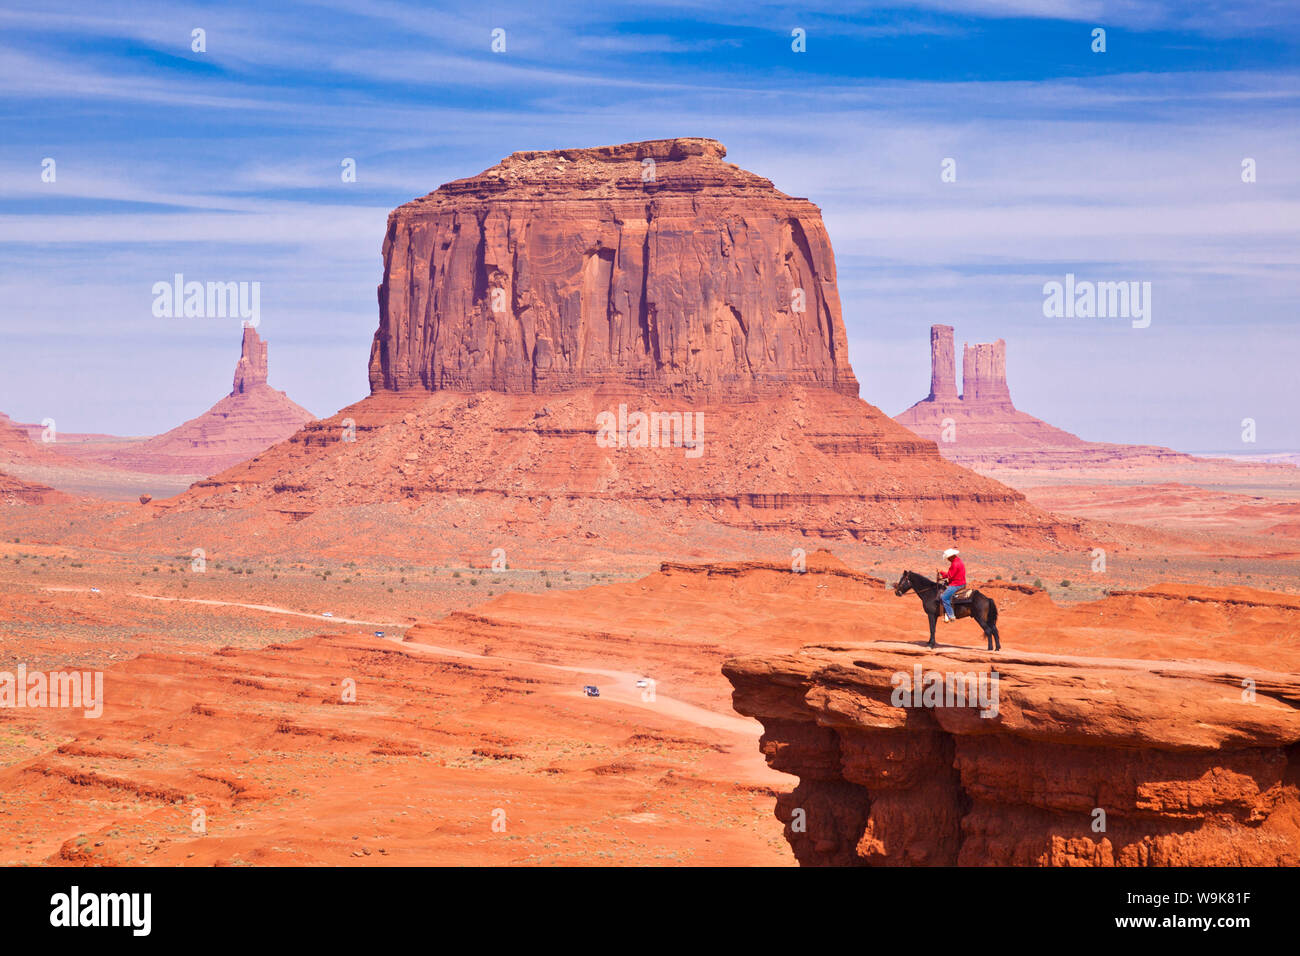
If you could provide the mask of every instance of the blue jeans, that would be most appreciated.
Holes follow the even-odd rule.
[[[961,589],[960,586],[950,585],[941,592],[941,600],[946,616],[951,617],[955,616],[952,608],[951,601],[952,597]]]

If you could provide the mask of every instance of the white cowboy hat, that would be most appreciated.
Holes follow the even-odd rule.
[[[943,552],[943,558],[948,559],[957,556],[959,553],[958,549],[954,548],[949,548]]]

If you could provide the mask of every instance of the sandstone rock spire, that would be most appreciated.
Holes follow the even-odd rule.
[[[1005,340],[999,339],[992,343],[965,344],[963,358],[963,380],[962,401],[990,404],[995,403],[1010,404],[1011,400],[1006,380]]]
[[[954,327],[945,325],[931,325],[931,388],[928,399],[932,401],[956,400],[958,396],[955,377]]]
[[[964,345],[962,391],[959,397],[953,379],[953,328],[943,325],[931,326],[931,394],[897,416],[895,420],[920,436],[934,440],[945,457],[968,467],[1051,465],[1071,466],[1139,459],[1155,463],[1193,460],[1168,448],[1088,442],[1014,407],[1006,380],[1006,341]]]
[[[244,326],[241,354],[236,366],[231,395],[244,394],[257,385],[266,385],[268,378],[268,344],[261,340],[256,330],[250,326]]]
[[[981,539],[1061,547],[1082,544],[1077,527],[1031,507],[1020,493],[946,462],[936,449],[858,397],[837,293],[833,253],[818,208],[723,160],[725,149],[713,139],[674,139],[589,149],[517,152],[480,175],[451,183],[389,214],[378,323],[370,358],[371,395],[246,462],[193,488],[170,511],[215,509],[250,528],[290,519],[304,536],[328,527],[364,526],[369,546],[403,554],[454,553],[489,534],[566,561],[599,545],[609,554],[681,549],[685,527],[707,527],[709,535],[754,535],[870,541]],[[600,420],[632,411],[669,420],[695,414],[707,423],[689,445],[662,440],[648,448],[599,441]],[[414,509],[439,516],[435,525],[400,518]]]
[[[248,460],[295,433],[314,418],[311,413],[268,384],[268,346],[253,328],[246,326],[243,331],[241,351],[234,374],[232,391],[202,414],[166,432],[139,443],[118,448],[98,458],[103,462],[132,470],[165,474],[213,474]]]

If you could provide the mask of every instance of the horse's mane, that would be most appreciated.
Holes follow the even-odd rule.
[[[910,578],[917,579],[926,585],[933,585],[937,583],[919,572],[908,570],[904,572]],[[913,588],[917,582],[913,579]]]

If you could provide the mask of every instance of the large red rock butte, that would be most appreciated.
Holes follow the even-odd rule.
[[[1018,492],[947,463],[936,450],[857,397],[839,305],[833,254],[817,208],[722,160],[726,149],[711,139],[677,139],[599,148],[516,153],[494,168],[400,207],[388,219],[379,323],[370,359],[372,395],[257,458],[206,481],[176,503],[178,510],[275,512],[322,546],[336,538],[340,510],[391,503],[431,509],[413,522],[438,522],[443,547],[458,527],[471,527],[479,548],[484,530],[512,529],[537,545],[541,535],[624,539],[605,548],[676,549],[695,522],[784,537],[889,541],[967,538],[1077,545],[1076,527],[1029,506]],[[598,422],[627,413],[696,415],[693,440],[603,445]],[[394,527],[393,548],[412,548],[411,532]]]
[[[849,364],[830,241],[815,204],[777,191],[770,181],[724,161],[726,147],[712,139],[679,138],[586,149],[517,152],[477,176],[453,182],[390,213],[384,248],[384,281],[379,291],[380,321],[369,362],[372,389],[443,389],[536,392],[619,384],[714,396],[749,395],[763,386],[811,385],[855,396],[859,389]]]

